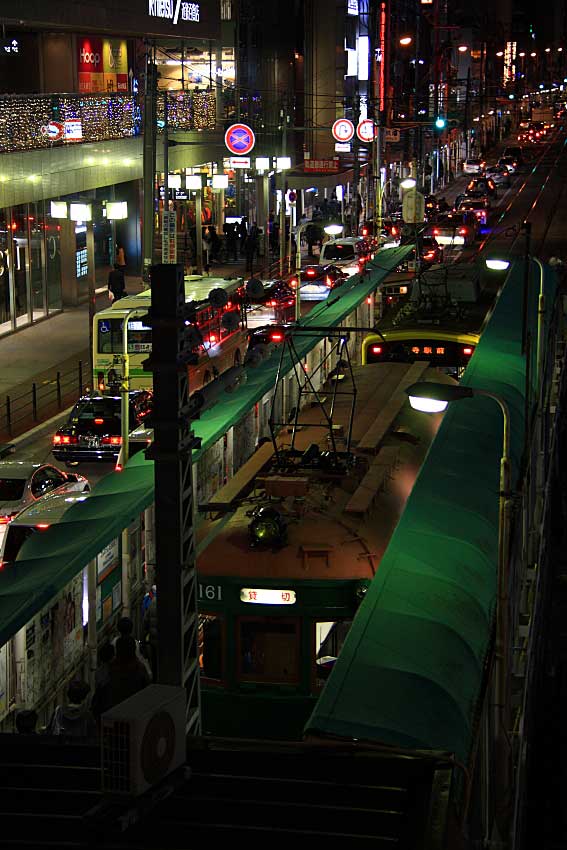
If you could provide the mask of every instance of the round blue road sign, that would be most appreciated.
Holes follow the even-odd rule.
[[[248,125],[238,123],[232,125],[226,130],[225,137],[225,144],[230,152],[238,156],[244,156],[252,150],[255,144],[255,136],[253,131]]]

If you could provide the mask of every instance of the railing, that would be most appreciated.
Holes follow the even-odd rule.
[[[55,378],[51,381],[39,383],[34,381],[28,389],[15,395],[11,394],[5,396],[0,410],[0,439],[7,437],[13,437],[23,433],[35,425],[48,419],[75,402],[84,391],[83,380],[86,366],[82,361],[78,361],[76,365],[67,372],[57,371]]]
[[[0,153],[49,148],[77,142],[93,142],[134,137],[141,134],[143,123],[143,96],[127,93],[91,94],[17,95],[0,97]],[[168,92],[168,123],[170,131],[212,130],[215,126],[216,116],[216,100],[214,91]],[[64,128],[65,121],[80,121],[81,138],[65,142],[64,138],[58,139],[50,138],[47,132],[48,125],[53,122],[51,129],[57,130],[57,123]],[[159,92],[157,98],[157,131],[162,125],[164,92]]]

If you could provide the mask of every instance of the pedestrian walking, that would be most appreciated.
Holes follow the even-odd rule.
[[[240,254],[244,253],[245,245],[248,235],[248,224],[247,217],[243,216],[240,223],[238,227],[238,231],[240,240]]]
[[[110,271],[108,278],[108,288],[109,298],[112,302],[118,300],[126,295],[125,288],[125,281],[123,268],[116,263],[115,264],[113,270]]]
[[[255,221],[245,242],[246,271],[251,274],[253,273],[254,258],[258,248],[258,244],[259,230]]]
[[[134,638],[129,635],[119,637],[116,643],[116,656],[110,664],[109,693],[109,705],[114,707],[151,683],[146,668],[136,656],[136,644]]]
[[[115,651],[117,642],[120,637],[125,637],[129,636],[134,638],[136,646],[136,656],[141,663],[146,667],[147,672],[151,680],[151,670],[147,660],[142,651],[142,642],[134,637],[134,624],[130,617],[125,616],[118,619],[117,626],[118,634],[112,644]]]
[[[122,269],[125,274],[126,263],[125,252],[122,244],[117,242],[116,247],[116,257],[115,262],[118,266],[122,268]]]
[[[98,725],[102,713],[111,707],[110,698],[110,666],[115,657],[115,648],[113,643],[107,642],[101,648],[99,652],[99,665],[95,673],[95,688],[91,702],[91,710]]]
[[[204,269],[206,273],[209,273],[212,256],[212,239],[208,227],[204,232],[202,241],[203,249],[203,253]]]
[[[89,685],[85,681],[73,679],[69,684],[64,702],[56,708],[50,724],[47,730],[54,735],[80,739],[86,741],[94,741],[96,737],[96,722],[88,704]]]
[[[227,260],[232,259],[235,263],[238,259],[238,237],[236,231],[235,223],[225,223],[224,228],[226,243]]]

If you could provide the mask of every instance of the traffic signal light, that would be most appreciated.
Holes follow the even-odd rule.
[[[436,118],[435,124],[435,128],[439,130],[443,130],[446,126],[446,119],[440,116]]]

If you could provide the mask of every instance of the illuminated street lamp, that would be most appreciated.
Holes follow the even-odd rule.
[[[343,230],[343,225],[336,223],[330,223],[323,228],[326,234],[332,236],[336,236],[341,234]]]
[[[403,180],[402,180],[400,184],[401,188],[407,190],[412,189],[416,187],[416,182],[415,178],[411,177],[408,177]]]
[[[408,46],[412,44],[413,40],[412,36],[406,35],[401,37],[400,36],[399,43],[401,46]]]
[[[463,53],[465,53],[469,50],[468,45],[462,44],[458,46],[458,52]]]
[[[490,270],[499,271],[504,271],[508,269],[510,265],[509,261],[500,259],[486,259],[485,262],[486,267]]]

